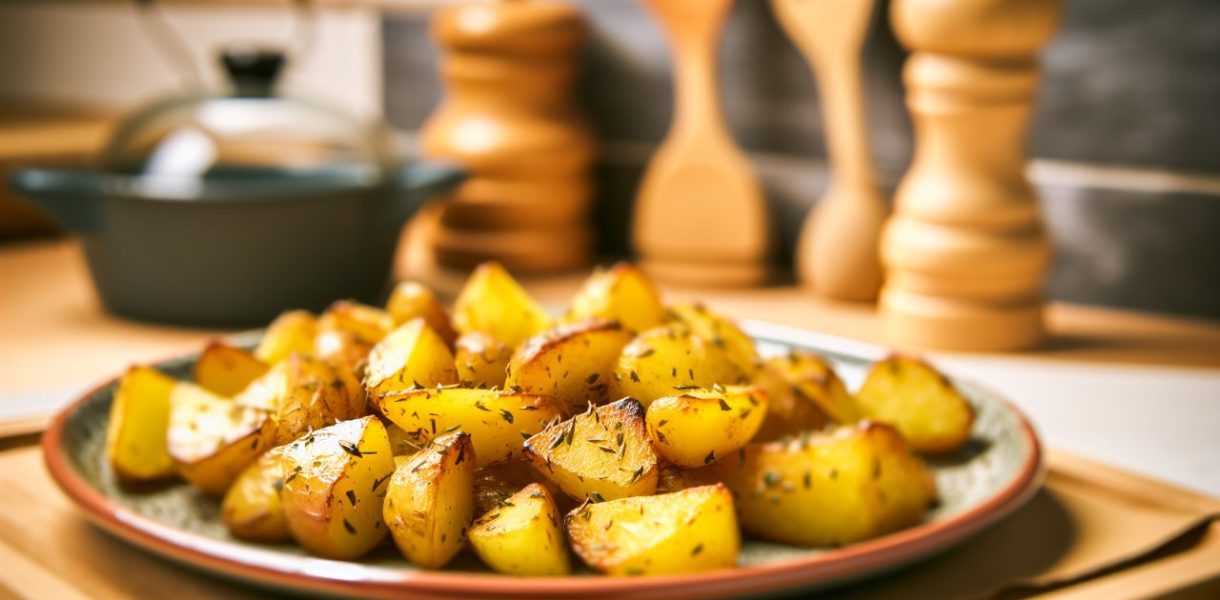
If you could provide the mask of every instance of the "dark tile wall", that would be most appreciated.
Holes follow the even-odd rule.
[[[1031,137],[1031,155],[1037,158],[1158,170],[1182,170],[1220,182],[1220,3],[1213,0],[1074,0],[1065,4],[1065,26],[1045,54],[1046,77]],[[1104,179],[1037,182],[1059,248],[1049,293],[1059,299],[1220,318],[1220,194],[1214,184],[1190,191],[1142,187],[1127,190]],[[814,79],[761,0],[740,0],[734,7],[720,48],[720,65],[724,110],[734,135],[752,157],[772,203],[783,258],[789,256],[802,217],[827,184],[822,133]],[[634,0],[576,0],[587,12],[592,31],[579,98],[604,143],[605,152],[597,170],[600,200],[596,214],[602,251],[625,254],[632,198],[649,149],[663,136],[671,113],[672,94],[667,49],[658,29]],[[909,119],[902,103],[901,66],[906,54],[893,38],[884,7],[877,13],[864,55],[871,135],[882,186],[892,189],[908,164],[912,144]],[[425,16],[388,16],[384,24],[387,115],[396,126],[410,131],[419,127],[440,97],[435,52],[428,37]]]
[[[1074,0],[1065,2],[1065,25],[1047,52],[1045,63],[1047,83],[1043,88],[1032,138],[1033,153],[1040,157],[1113,164],[1162,167],[1220,175],[1220,1],[1207,0]]]

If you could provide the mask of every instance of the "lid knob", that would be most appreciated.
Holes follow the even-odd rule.
[[[226,48],[221,52],[221,63],[235,89],[235,96],[252,96],[263,97],[273,95],[276,82],[286,60],[284,53],[280,50],[242,46]]]

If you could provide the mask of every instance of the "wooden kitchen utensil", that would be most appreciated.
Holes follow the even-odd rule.
[[[1035,345],[1043,336],[1042,289],[1051,252],[1036,195],[1025,175],[1024,139],[1039,79],[1037,52],[1053,34],[1060,16],[1060,0],[895,0],[892,19],[898,38],[913,52],[905,67],[907,104],[915,123],[916,143],[912,165],[896,192],[895,211],[882,236],[882,258],[888,272],[880,303],[886,334],[892,344],[956,350],[1011,350]]]
[[[773,9],[780,23],[814,70],[821,101],[832,175],[830,187],[806,219],[800,235],[796,259],[797,272],[803,283],[821,295],[842,300],[873,301],[883,281],[878,248],[880,234],[887,214],[886,204],[875,182],[863,100],[860,55],[874,7],[874,0],[772,0]]]
[[[571,89],[577,75],[578,51],[586,36],[581,12],[569,3],[550,0],[505,0],[493,2],[466,3],[436,11],[431,30],[443,51],[440,71],[447,91],[443,102],[421,130],[421,151],[426,156],[453,159],[471,171],[471,178],[446,198],[445,207],[435,216],[434,257],[439,266],[466,271],[482,260],[498,260],[520,275],[578,268],[589,262],[592,233],[588,218],[592,205],[591,167],[595,153],[591,131],[571,100]]]
[[[642,0],[665,31],[674,55],[675,105],[671,129],[648,165],[636,199],[632,238],[643,267],[660,279],[697,285],[746,286],[762,283],[769,275],[768,211],[762,189],[746,159],[731,138],[721,115],[714,60],[720,31],[733,0]]]

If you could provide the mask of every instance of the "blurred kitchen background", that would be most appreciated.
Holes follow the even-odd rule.
[[[1065,3],[1064,24],[1044,55],[1045,78],[1030,139],[1031,173],[1058,250],[1048,290],[1053,299],[1220,319],[1220,2],[1209,0],[1071,0]],[[105,139],[110,119],[153,97],[177,91],[182,79],[148,38],[129,1],[0,1],[0,170],[24,164],[81,162]],[[789,263],[800,221],[828,182],[815,81],[763,0],[739,0],[731,13],[720,50],[723,102],[730,128],[763,179],[781,236],[779,257]],[[598,201],[593,216],[600,254],[627,254],[631,205],[643,166],[668,125],[673,100],[668,53],[658,28],[634,0],[579,0],[592,28],[578,100],[596,128],[601,152],[596,171]],[[441,2],[326,0],[320,2],[314,48],[290,67],[285,83],[367,118],[383,117],[410,139],[440,99],[436,50],[428,33],[427,7]],[[906,56],[889,29],[887,1],[876,12],[864,58],[871,137],[882,186],[891,194],[912,153],[910,122],[902,102],[901,65]],[[294,22],[287,2],[178,1],[167,2],[164,9],[214,83],[221,81],[214,54],[223,44],[236,41],[276,41],[290,38]],[[0,236],[9,241],[46,230],[46,221],[7,195],[0,202]]]

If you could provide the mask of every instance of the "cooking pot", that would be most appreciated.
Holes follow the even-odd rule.
[[[103,305],[115,313],[141,319],[197,325],[232,326],[265,323],[281,311],[293,308],[316,310],[339,298],[374,301],[387,289],[394,251],[402,225],[427,198],[457,185],[464,173],[454,165],[421,161],[405,163],[396,157],[385,125],[369,125],[317,102],[275,94],[275,80],[285,60],[279,52],[227,51],[222,58],[232,86],[227,93],[170,98],[143,109],[120,124],[92,170],[28,169],[16,172],[10,183],[17,192],[48,211],[64,228],[81,236],[86,261]]]

